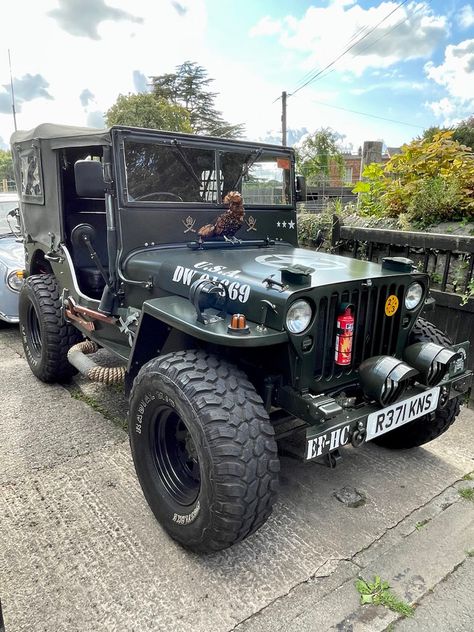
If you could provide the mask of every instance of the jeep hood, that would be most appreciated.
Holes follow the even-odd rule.
[[[218,280],[233,278],[250,285],[265,288],[264,280],[271,275],[277,281],[281,281],[281,269],[296,265],[311,269],[311,284],[306,287],[317,287],[378,277],[393,276],[393,272],[382,269],[379,264],[300,248],[296,248],[282,244],[271,247],[251,248],[238,247],[232,248],[193,250],[181,247],[172,249],[152,248],[130,255],[125,262],[124,269],[126,276],[134,280],[148,280],[152,275],[155,285],[168,288],[170,281],[177,284],[173,288],[175,294],[183,294],[178,289],[183,282],[172,279],[179,277],[178,268],[189,272],[182,275],[186,278],[185,285],[189,285],[205,273]],[[301,286],[289,285],[286,294],[301,290]]]
[[[176,247],[172,249],[152,248],[134,253],[127,258],[123,267],[125,276],[136,281],[152,281],[153,287],[150,298],[165,295],[178,295],[188,298],[191,284],[205,277],[221,283],[228,288],[231,310],[242,311],[251,319],[258,322],[262,307],[261,300],[271,301],[278,313],[273,325],[280,328],[282,315],[286,310],[287,301],[295,295],[303,295],[313,288],[378,278],[398,276],[374,263],[279,244],[271,247],[229,247],[195,250],[185,247]],[[297,265],[309,269],[310,276],[304,285],[286,281],[282,282],[282,269]],[[271,280],[283,285],[272,285]]]

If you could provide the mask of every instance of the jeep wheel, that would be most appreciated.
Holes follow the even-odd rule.
[[[433,414],[433,419],[429,414],[421,417],[399,428],[373,440],[377,444],[390,449],[407,449],[420,446],[433,440],[445,432],[452,425],[460,411],[459,398],[450,399],[444,409],[437,409]],[[413,344],[417,342],[432,342],[447,347],[451,347],[453,343],[449,337],[431,323],[418,317],[410,335],[409,344]]]
[[[209,552],[223,549],[241,540],[258,529],[270,515],[276,494],[279,466],[274,432],[260,398],[244,373],[232,365],[202,351],[182,351],[154,359],[143,366],[134,382],[130,399],[129,424],[131,449],[137,474],[145,496],[155,516],[168,533],[184,546],[197,552]]]
[[[34,375],[44,382],[68,382],[77,371],[67,360],[67,352],[71,346],[82,340],[82,335],[72,325],[65,321],[61,309],[61,303],[58,286],[54,275],[50,274],[34,275],[27,278],[20,291],[19,304],[20,330],[24,349],[27,361]]]

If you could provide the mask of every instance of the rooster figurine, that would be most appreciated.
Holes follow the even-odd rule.
[[[209,224],[204,226],[199,229],[198,234],[203,239],[222,236],[227,241],[235,243],[240,242],[235,237],[236,232],[242,227],[244,220],[245,212],[242,200],[242,195],[236,191],[231,191],[224,197],[224,203],[229,205],[229,209],[223,213],[215,220],[214,224]]]

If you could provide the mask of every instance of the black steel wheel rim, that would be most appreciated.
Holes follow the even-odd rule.
[[[42,349],[42,341],[41,330],[39,321],[36,310],[34,305],[30,303],[27,313],[27,338],[30,351],[36,358],[40,358]]]
[[[152,433],[152,444],[153,459],[157,474],[165,490],[172,499],[179,504],[185,506],[193,505],[199,494],[201,483],[199,460],[193,439],[185,423],[174,408],[167,406],[162,406],[156,411],[153,422],[150,426]]]

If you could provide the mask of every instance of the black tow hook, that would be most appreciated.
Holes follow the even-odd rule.
[[[359,422],[357,428],[352,435],[351,442],[354,447],[359,447],[365,442],[366,434],[366,429],[364,426],[363,422]]]
[[[324,458],[324,462],[330,469],[334,469],[342,460],[342,455],[339,450],[340,449],[336,449],[331,452],[325,455]]]

